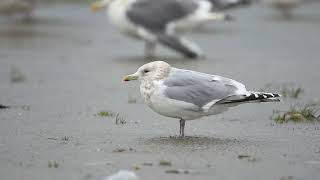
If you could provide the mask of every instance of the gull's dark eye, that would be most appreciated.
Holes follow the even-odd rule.
[[[150,72],[147,68],[146,70],[145,68],[144,73],[146,73]]]

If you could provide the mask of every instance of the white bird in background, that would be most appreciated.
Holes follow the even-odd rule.
[[[125,170],[120,170],[119,172],[110,176],[104,178],[101,180],[138,180],[138,178],[134,172]]]
[[[145,48],[146,57],[153,57],[156,45],[156,44],[160,44],[176,51],[190,58],[196,58],[203,55],[200,49],[193,43],[178,35],[179,30],[189,30],[197,27],[207,22],[212,21],[226,20],[230,17],[222,13],[216,13],[211,11],[212,5],[209,1],[205,0],[104,0],[94,3],[93,3],[91,7],[94,12],[104,7],[108,7],[108,15],[112,24],[124,33],[133,37],[144,40],[146,45]]]
[[[1,0],[0,3],[0,13],[1,15],[12,16],[21,16],[26,19],[31,18],[33,12],[37,3],[37,0]]]
[[[297,8],[302,2],[302,0],[263,0],[263,1],[265,4],[278,10],[282,13],[283,17],[289,18],[292,17],[292,13],[293,9]]]
[[[281,97],[279,94],[260,92],[248,91],[243,84],[234,80],[220,76],[207,74],[193,71],[175,68],[171,66],[167,63],[162,61],[155,61],[141,66],[134,74],[125,76],[123,81],[140,80],[141,84],[140,89],[141,94],[146,104],[154,111],[164,116],[180,119],[180,136],[184,137],[184,128],[186,120],[192,120],[200,118],[204,116],[216,115],[225,111],[229,108],[244,103],[281,101],[277,98]]]

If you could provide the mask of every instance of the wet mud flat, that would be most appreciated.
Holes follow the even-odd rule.
[[[297,179],[320,179],[320,123],[290,123],[278,124],[270,118],[274,110],[287,110],[294,104],[316,102],[320,99],[319,46],[320,20],[319,3],[297,9],[293,19],[288,21],[281,18],[272,10],[258,6],[236,10],[232,14],[236,17],[236,21],[231,23],[218,23],[207,26],[189,36],[206,52],[206,59],[190,60],[162,48],[157,51],[160,60],[165,60],[174,66],[230,77],[246,84],[248,89],[259,90],[269,84],[278,84],[293,83],[303,88],[303,94],[297,98],[286,98],[280,103],[250,104],[239,106],[219,116],[213,116],[186,123],[186,139],[176,138],[179,128],[177,120],[159,116],[144,105],[136,83],[122,83],[123,75],[134,72],[139,66],[149,61],[143,58],[143,43],[128,39],[111,27],[102,13],[92,14],[86,4],[57,4],[43,5],[35,13],[35,21],[26,23],[12,22],[0,18],[0,103],[4,108],[0,108],[0,169],[1,179],[97,179],[123,169],[134,170],[142,180],[159,179],[257,179],[274,180]]]

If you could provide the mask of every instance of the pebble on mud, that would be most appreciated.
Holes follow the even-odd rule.
[[[137,165],[135,165],[131,168],[134,168],[132,169],[136,171],[141,169],[141,167]]]
[[[124,152],[127,150],[123,148],[118,148],[114,150],[112,151],[114,152],[118,152],[116,153]]]
[[[48,161],[48,168],[58,168],[59,166],[59,164],[55,161]]]
[[[278,180],[293,180],[293,176],[283,176]]]
[[[160,167],[161,166],[172,166],[172,163],[170,161],[162,160],[159,162]]]
[[[141,165],[145,166],[153,166],[153,163],[149,162],[146,162]]]
[[[238,159],[245,159],[249,162],[255,162],[258,160],[256,158],[249,155],[238,155]]]
[[[70,137],[66,136],[64,136],[60,139],[63,141],[69,141],[70,139]]]
[[[11,107],[9,106],[7,106],[0,104],[0,109],[7,109]]]
[[[252,156],[248,155],[238,155],[238,159],[250,158]]]
[[[187,170],[182,170],[172,169],[170,170],[166,170],[165,173],[172,174],[189,174],[189,171]]]
[[[136,151],[134,149],[130,147],[128,150],[124,148],[118,148],[112,151],[114,152],[121,153],[121,152],[130,151]]]

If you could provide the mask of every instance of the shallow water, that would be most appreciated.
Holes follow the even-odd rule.
[[[257,6],[230,12],[236,17],[236,22],[209,25],[188,36],[198,44],[206,54],[206,59],[190,60],[163,48],[158,48],[158,59],[167,61],[176,67],[195,70],[230,77],[246,84],[248,89],[258,90],[268,84],[294,83],[304,88],[302,98],[296,100],[286,99],[280,103],[250,104],[239,106],[221,115],[204,118],[199,121],[187,122],[185,131],[188,137],[182,139],[174,137],[178,132],[178,121],[157,115],[144,105],[139,95],[137,83],[122,83],[122,76],[133,72],[141,65],[150,61],[143,58],[143,43],[126,38],[110,26],[103,13],[93,14],[85,4],[50,4],[37,9],[34,22],[24,23],[0,19],[0,104],[15,106],[10,109],[0,111],[0,169],[1,179],[95,179],[122,169],[130,169],[137,164],[141,169],[136,172],[142,179],[264,179],[268,180],[291,176],[295,179],[320,179],[320,149],[319,124],[274,124],[270,117],[274,109],[287,110],[292,104],[308,102],[319,97],[320,33],[320,4],[314,4],[297,9],[294,19],[288,21],[280,17],[272,10]],[[99,117],[94,115],[103,109],[117,113],[128,122],[123,125],[116,125],[113,118]],[[18,83],[9,81],[12,68],[17,69],[25,76],[25,81]],[[174,175],[164,173],[168,169],[185,169],[196,173]],[[169,160],[174,164],[170,167],[158,166],[160,160]],[[249,155],[255,158],[254,162],[244,159],[239,159],[237,155]],[[48,168],[48,161],[57,161],[59,168]],[[112,152],[118,148],[124,148],[125,152]],[[147,162],[151,162],[154,166],[141,166]]]

